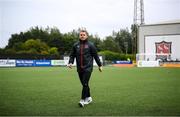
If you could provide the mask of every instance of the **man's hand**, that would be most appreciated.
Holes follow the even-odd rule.
[[[71,63],[66,66],[69,67],[71,70],[72,68],[72,64]]]
[[[100,72],[102,72],[102,66],[100,66],[99,69]]]

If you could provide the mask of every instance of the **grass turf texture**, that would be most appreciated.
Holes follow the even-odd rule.
[[[91,115],[98,116],[105,115],[109,116],[122,115],[128,116],[151,115],[151,116],[158,115],[180,115],[180,68],[126,68],[108,67],[104,67],[102,74],[95,67],[90,82],[91,92],[93,99],[93,103],[81,109],[78,105],[79,99],[80,101],[81,87],[80,82],[77,75],[76,68],[70,69],[63,67],[22,67],[20,68],[0,68],[0,115],[25,115],[42,115],[40,116],[49,115],[53,116],[56,115],[75,115],[82,116],[86,115],[91,116]]]

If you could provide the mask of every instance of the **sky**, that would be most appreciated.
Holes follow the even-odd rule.
[[[133,25],[134,9],[134,0],[0,0],[0,48],[4,48],[8,43],[8,41],[12,34],[28,31],[32,27],[38,26],[41,27],[46,28],[47,26],[52,27],[57,27],[61,33],[65,33],[81,27],[85,27],[89,33],[94,35],[96,34],[102,39],[109,35],[111,35],[113,30],[116,31],[127,28],[130,30],[131,23]],[[144,0],[144,14],[145,24],[149,24],[166,21],[175,20],[180,20],[180,0]]]

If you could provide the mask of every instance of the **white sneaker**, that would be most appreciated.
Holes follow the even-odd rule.
[[[90,104],[92,101],[92,97],[88,97],[84,100],[84,104]]]
[[[80,108],[81,107],[84,107],[84,104],[85,102],[82,98],[79,103]]]

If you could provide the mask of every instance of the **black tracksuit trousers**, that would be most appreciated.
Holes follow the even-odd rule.
[[[78,72],[79,78],[81,82],[83,89],[82,87],[82,92],[81,99],[85,99],[86,97],[90,97],[90,92],[89,83],[90,77],[92,72],[82,71],[80,72]]]

